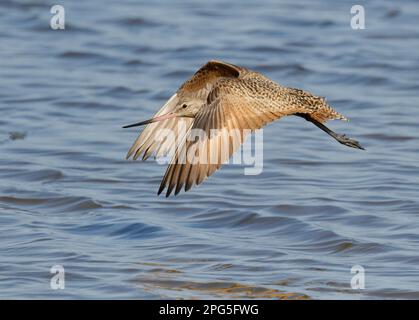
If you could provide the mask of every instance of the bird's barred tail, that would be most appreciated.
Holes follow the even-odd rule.
[[[324,97],[315,96],[310,93],[300,89],[289,88],[291,96],[293,96],[298,107],[299,113],[303,113],[308,114],[314,119],[322,123],[323,123],[329,120],[337,119],[345,121],[348,121],[348,119],[328,105]]]
[[[337,119],[339,120],[348,121],[346,117],[339,113],[331,107],[330,107],[325,101],[323,106],[322,106],[317,110],[310,114],[312,118],[322,123],[327,122],[325,121]]]

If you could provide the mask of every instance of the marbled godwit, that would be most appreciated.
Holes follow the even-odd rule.
[[[308,92],[298,89],[281,86],[259,73],[242,67],[219,61],[209,61],[184,83],[160,110],[151,119],[126,126],[124,128],[147,125],[127,153],[127,159],[132,156],[136,160],[141,154],[144,161],[151,155],[158,157],[173,152],[173,158],[162,180],[158,193],[159,194],[167,187],[166,198],[175,188],[175,196],[185,185],[185,191],[189,190],[194,184],[198,185],[207,177],[213,174],[240,146],[246,135],[245,131],[258,129],[271,122],[284,116],[293,115],[301,117],[311,122],[342,144],[354,148],[363,149],[357,141],[350,139],[344,135],[337,134],[323,124],[328,120],[335,119],[348,120],[331,108],[326,102],[324,98],[315,96]],[[184,134],[177,134],[173,143],[163,143],[159,137],[163,129],[174,130],[181,118],[187,129]],[[179,154],[195,153],[197,141],[201,150],[209,151],[205,154],[209,161],[190,161],[188,157],[181,161]],[[193,129],[202,129],[206,134],[203,140],[189,139]],[[227,152],[220,151],[222,145],[229,145]],[[235,130],[241,130],[237,136],[228,133]],[[216,134],[211,135],[210,130],[219,129]]]

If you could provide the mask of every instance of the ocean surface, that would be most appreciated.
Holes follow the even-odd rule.
[[[419,299],[419,28],[419,7],[417,1],[361,1],[365,9],[365,30],[353,30],[350,26],[352,1],[210,1],[81,1],[1,0],[0,11],[0,298],[81,299],[184,299],[188,298],[349,299]],[[125,154],[141,129],[122,129],[123,125],[149,118],[199,66],[211,59],[219,59],[260,71],[282,85],[301,88],[328,99],[329,104],[349,118],[351,122],[330,121],[328,127],[358,140],[367,151],[343,147],[313,125],[298,117],[287,117],[264,128],[263,172],[259,175],[244,175],[243,165],[227,165],[192,191],[167,198],[155,195],[167,166],[150,161],[125,161]],[[65,7],[65,30],[50,29],[50,7],[58,2]],[[51,289],[51,267],[59,265],[64,266],[65,289]],[[364,267],[365,289],[351,288],[352,266]]]

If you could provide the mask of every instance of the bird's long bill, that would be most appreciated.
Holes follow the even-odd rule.
[[[151,123],[169,119],[176,117],[176,113],[171,112],[166,114],[152,118],[144,121],[128,125],[122,127],[125,128],[129,128],[144,125]]]

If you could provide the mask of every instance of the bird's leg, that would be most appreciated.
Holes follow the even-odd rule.
[[[297,113],[294,115],[296,115],[303,118],[308,121],[311,122],[335,139],[340,143],[349,147],[365,150],[359,143],[358,141],[349,138],[345,135],[343,135],[336,133],[327,127],[322,123],[312,118],[309,114],[301,113]]]

